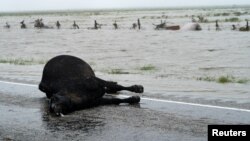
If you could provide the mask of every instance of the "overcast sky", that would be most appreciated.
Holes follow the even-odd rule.
[[[133,8],[137,7],[141,8],[146,7],[163,7],[184,6],[203,6],[224,5],[235,5],[233,4],[240,5],[250,5],[250,0],[0,0],[0,11],[20,11],[41,10],[54,10],[75,9],[87,9],[120,8]]]

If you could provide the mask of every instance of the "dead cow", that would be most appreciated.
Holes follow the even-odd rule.
[[[49,60],[45,66],[43,72],[42,79],[39,85],[39,89],[46,94],[47,98],[50,99],[50,111],[53,112],[57,115],[66,114],[75,110],[101,105],[115,104],[126,103],[132,104],[139,103],[141,97],[137,96],[133,96],[128,98],[122,99],[111,97],[112,98],[102,97],[107,93],[116,93],[117,91],[126,90],[137,93],[143,93],[143,86],[139,85],[133,85],[129,87],[125,87],[117,84],[116,82],[106,81],[96,77],[94,72],[89,64],[79,58],[73,56],[65,55],[60,55]]]

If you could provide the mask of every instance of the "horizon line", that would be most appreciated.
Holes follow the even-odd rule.
[[[78,11],[102,11],[119,10],[135,10],[152,9],[168,9],[166,8],[173,9],[177,9],[194,8],[237,8],[246,7],[250,7],[250,4],[244,4],[246,5],[240,4],[241,5],[234,4],[230,4],[232,5],[202,5],[184,6],[172,6],[154,7],[146,7],[148,6],[142,7],[131,7],[113,8],[84,8],[60,9],[48,9],[40,10],[42,9],[36,10],[14,10],[4,11],[0,11],[0,13],[23,13],[40,12],[58,12],[73,11],[71,12]]]

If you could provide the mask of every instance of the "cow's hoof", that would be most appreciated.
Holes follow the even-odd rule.
[[[133,96],[129,98],[129,104],[136,104],[140,102],[140,97],[138,96]]]
[[[136,93],[143,93],[144,91],[144,87],[141,85],[133,85],[135,86],[131,86],[133,87],[133,91]]]

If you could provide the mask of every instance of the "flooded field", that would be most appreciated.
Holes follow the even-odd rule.
[[[250,19],[250,8],[246,7],[244,8],[223,8],[167,9],[127,10],[101,11],[73,11],[21,13],[1,13],[1,18],[0,25],[4,26],[6,21],[11,25],[10,29],[0,28],[0,77],[2,80],[25,81],[38,83],[40,80],[44,63],[51,58],[57,55],[66,54],[78,56],[88,62],[94,69],[97,75],[108,80],[118,81],[122,84],[130,84],[137,83],[145,86],[145,95],[152,97],[163,97],[167,92],[174,96],[187,94],[203,96],[213,98],[213,96],[222,96],[228,98],[230,94],[243,95],[250,95],[250,81],[250,32],[231,31],[232,24],[235,24],[238,28],[246,25],[245,19]],[[197,20],[197,16],[204,16],[207,21],[200,23],[203,31],[186,31],[154,30],[153,24],[158,24],[162,21],[166,21],[168,25],[178,25],[182,26],[191,22],[192,14]],[[62,25],[61,29],[34,29],[34,19],[43,18],[44,24],[55,27],[55,23],[58,19]],[[134,30],[130,29],[133,23],[137,22],[137,18],[141,19],[142,30]],[[94,19],[103,25],[101,30],[88,30],[88,28],[94,26]],[[77,30],[71,29],[74,19],[81,29]],[[221,31],[215,31],[215,20],[219,20]],[[20,23],[23,19],[27,25],[27,29],[20,29]],[[112,24],[116,21],[119,27],[119,30],[114,30]]]
[[[198,140],[207,140],[207,124],[249,124],[250,95],[250,32],[231,31],[233,23],[238,28],[246,25],[245,19],[250,20],[250,7],[244,8],[207,8],[124,10],[96,11],[72,11],[50,12],[16,13],[0,13],[0,71],[0,140],[84,140],[132,140],[141,140],[145,141],[158,140]],[[40,81],[44,65],[50,58],[63,54],[74,55],[83,59],[93,67],[98,77],[108,80],[116,81],[123,85],[142,84],[144,88],[143,98],[153,98],[219,106],[224,106],[219,108],[204,106],[193,106],[177,103],[153,101],[142,99],[139,105],[102,106],[74,112],[61,118],[51,115],[48,109],[47,101],[44,94],[39,91],[36,86]],[[153,24],[158,24],[165,20],[168,25],[184,25],[191,22],[192,14],[197,21],[197,15],[205,18],[201,25],[202,31],[185,31],[155,30]],[[42,17],[45,24],[54,27],[57,20],[62,24],[61,29],[34,29],[34,21]],[[142,30],[131,30],[132,23],[136,23],[140,17]],[[94,19],[103,24],[102,29],[96,30],[87,29],[94,26]],[[24,19],[28,29],[20,29],[20,23]],[[34,84],[36,85],[27,85],[2,82],[7,81]],[[220,31],[215,30],[215,20],[219,20]],[[73,20],[79,25],[80,29],[72,29]],[[119,26],[119,30],[114,30],[112,24],[116,21]],[[12,28],[4,29],[5,22],[9,23]],[[230,110],[224,107],[243,108]],[[128,92],[120,92],[125,95],[132,95]]]

